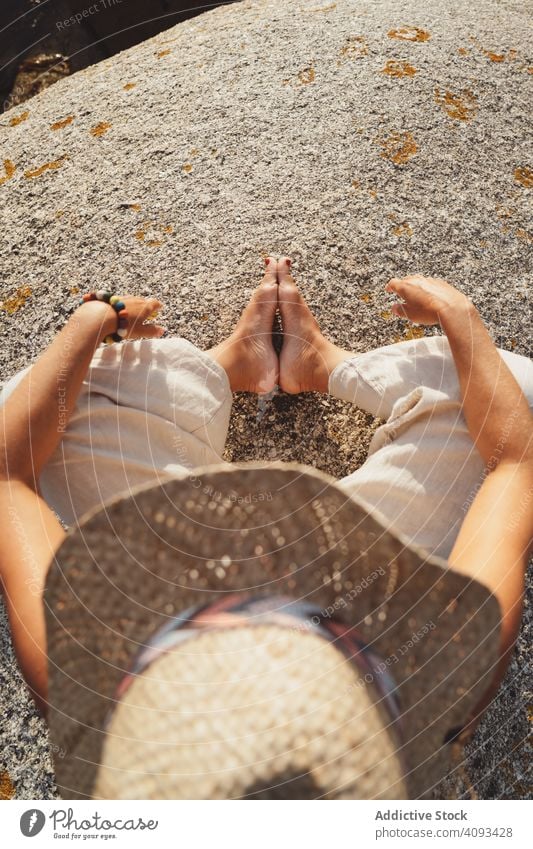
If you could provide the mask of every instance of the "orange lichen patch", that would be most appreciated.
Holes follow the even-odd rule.
[[[313,83],[315,80],[315,68],[311,66],[299,72],[298,77],[300,84],[305,85]]]
[[[400,342],[406,340],[411,340],[421,338],[426,335],[423,326],[410,325],[406,329],[402,335],[398,335],[394,337],[394,342]]]
[[[371,302],[373,297],[372,293],[366,293],[360,296],[360,300],[364,302],[365,303],[369,303]]]
[[[466,48],[459,48],[457,52],[460,55],[465,56],[469,55],[469,50]]]
[[[11,118],[9,123],[11,127],[15,127],[24,122],[29,118],[30,113],[29,111],[25,111],[20,114]]]
[[[381,156],[389,160],[395,165],[403,165],[418,152],[418,147],[411,132],[394,132],[390,136],[377,140],[383,149]]]
[[[366,39],[362,36],[350,36],[340,51],[340,55],[341,61],[347,61],[362,58],[368,54],[368,47]]]
[[[195,157],[199,155],[199,151],[197,148],[193,148],[192,150],[191,148],[190,155],[191,157]]]
[[[11,780],[11,778],[8,772],[3,769],[0,773],[0,800],[9,800],[13,798],[15,794],[15,788]]]
[[[74,286],[69,289],[69,293],[72,295],[76,295],[79,294],[80,291],[78,286]]]
[[[368,188],[367,191],[369,196],[374,200],[378,199],[377,198],[377,191],[374,189]]]
[[[402,222],[392,229],[393,234],[399,237],[403,237],[410,238],[413,232],[411,226],[406,222]]]
[[[25,305],[26,301],[31,297],[32,293],[31,287],[26,285],[18,288],[15,293],[4,300],[0,304],[0,309],[6,312],[10,315],[12,315]]]
[[[442,92],[436,87],[434,96],[435,102],[442,107],[450,118],[461,121],[469,121],[474,117],[478,109],[477,98],[471,91],[466,89],[460,94],[455,94],[449,91]]]
[[[399,78],[407,76],[412,77],[417,73],[417,69],[406,61],[394,60],[389,60],[383,69],[383,73],[384,73],[392,77]]]
[[[4,159],[3,163],[5,175],[0,177],[0,186],[4,184],[13,177],[16,171],[16,165],[9,159]]]
[[[352,182],[351,184],[354,189],[359,189],[361,185],[359,180],[352,180]]]
[[[496,207],[496,214],[499,219],[503,219],[512,217],[516,213],[516,209],[512,207],[507,207],[502,204],[498,204]]]
[[[123,90],[128,91],[129,91],[135,88],[137,84],[138,83],[131,82],[129,83],[128,83],[123,86]]]
[[[513,61],[517,56],[517,50],[513,48],[510,49],[506,52],[501,53],[484,48],[474,36],[470,36],[470,40],[476,47],[479,51],[491,61],[495,63],[501,63],[505,61]]]
[[[63,210],[57,210],[55,214],[55,217],[58,219],[62,218],[65,214],[65,211]]]
[[[29,179],[38,178],[47,171],[59,169],[68,158],[68,156],[64,155],[58,159],[44,164],[38,168],[33,170],[26,170],[24,173],[24,178]]]
[[[174,231],[174,229],[171,225],[165,226],[158,225],[148,221],[142,224],[140,229],[134,233],[136,239],[148,247],[158,247],[164,244],[164,239],[159,234],[171,235]],[[146,238],[149,234],[150,238]]]
[[[141,205],[138,203],[131,203],[133,204],[129,204],[127,208],[128,208],[136,212],[140,212],[141,210]]]
[[[391,38],[408,41],[417,42],[425,42],[431,39],[431,34],[423,29],[416,27],[400,27],[400,28],[388,31],[388,36]]]
[[[53,131],[57,131],[63,129],[69,125],[74,121],[74,116],[70,115],[64,119],[58,121],[50,125],[50,129]]]
[[[157,56],[157,58],[162,58],[170,54],[171,53],[171,49],[165,49],[160,51],[156,54]]]
[[[514,173],[514,177],[515,181],[519,183],[523,186],[527,188],[533,188],[533,170],[526,166],[522,166],[515,169]]]
[[[533,242],[533,236],[525,230],[522,228],[518,228],[515,233],[515,236],[520,239],[524,241],[529,243]]]
[[[193,165],[190,163],[186,163],[182,166],[182,170],[186,173],[188,174],[192,172],[193,170]]]
[[[383,320],[388,321],[392,320],[394,317],[393,313],[389,310],[385,310],[380,313],[380,316]]]
[[[112,124],[104,121],[99,123],[90,130],[90,134],[95,137],[100,137],[107,133],[112,126]]]

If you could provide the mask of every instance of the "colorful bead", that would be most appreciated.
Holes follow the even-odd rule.
[[[118,296],[103,290],[86,294],[82,296],[81,304],[96,300],[108,303],[114,310],[117,314],[117,329],[115,333],[107,335],[104,339],[104,344],[109,345],[114,343],[123,341],[128,335],[129,319],[129,315],[126,309],[126,305]]]

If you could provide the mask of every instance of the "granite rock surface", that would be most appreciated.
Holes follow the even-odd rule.
[[[165,302],[167,328],[206,349],[228,334],[259,278],[265,254],[290,254],[307,298],[327,334],[343,347],[361,351],[422,333],[393,318],[384,286],[388,278],[414,271],[449,278],[472,297],[500,346],[528,356],[531,334],[530,291],[526,280],[531,257],[530,201],[533,173],[527,141],[526,103],[531,102],[531,58],[527,53],[528,4],[511,0],[448,0],[336,0],[252,0],[211,11],[66,79],[0,118],[0,265],[1,381],[34,360],[62,325],[80,293],[104,283],[117,291],[157,295]],[[265,404],[244,395],[235,401],[227,458],[301,460],[341,477],[363,461],[373,425],[363,413],[324,396],[278,396]],[[522,632],[507,679],[454,774],[436,792],[436,797],[524,798],[531,795],[532,597],[530,585]],[[10,774],[18,798],[51,798],[55,792],[44,723],[36,716],[18,673],[4,622],[0,665],[1,769]]]

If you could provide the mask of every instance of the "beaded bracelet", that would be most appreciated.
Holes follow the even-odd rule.
[[[109,304],[116,311],[118,318],[118,325],[115,333],[107,335],[103,340],[105,345],[110,345],[116,342],[121,342],[127,336],[128,330],[128,314],[125,303],[118,296],[106,291],[98,291],[83,295],[81,303],[98,300]]]

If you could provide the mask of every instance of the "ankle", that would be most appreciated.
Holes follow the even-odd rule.
[[[353,355],[337,346],[324,337],[322,337],[321,344],[316,348],[320,363],[320,367],[317,371],[316,384],[316,392],[329,393],[329,380],[331,375],[339,364]]]

